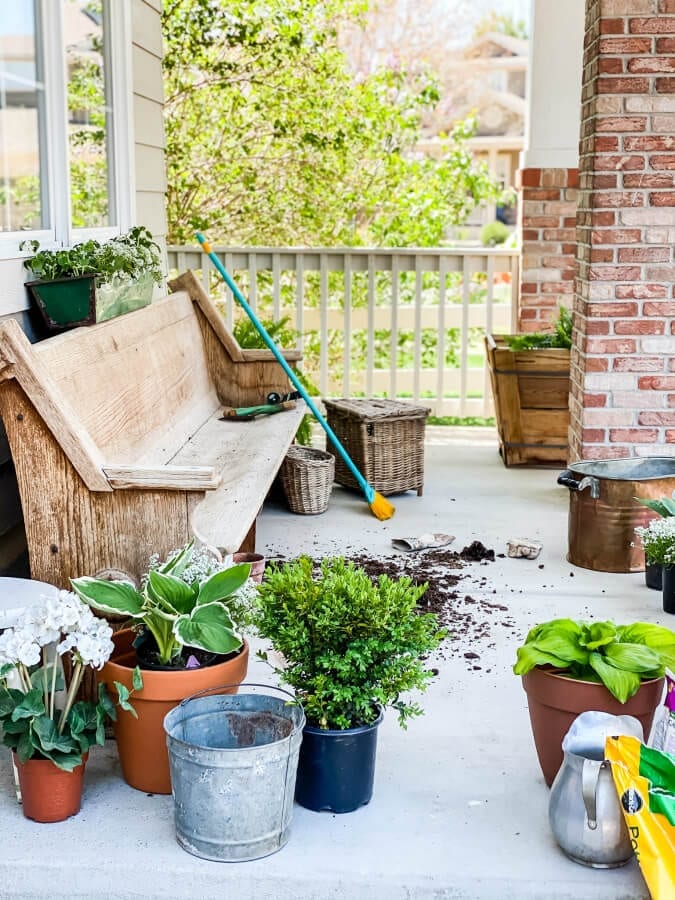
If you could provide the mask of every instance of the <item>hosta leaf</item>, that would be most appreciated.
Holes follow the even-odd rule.
[[[531,643],[535,641],[540,637],[545,635],[552,631],[558,633],[563,633],[573,637],[580,635],[582,628],[581,624],[571,619],[559,618],[533,627],[528,634],[525,643]]]
[[[615,698],[624,703],[637,692],[641,683],[640,675],[616,668],[604,659],[602,655],[595,651],[590,653],[589,663],[598,675],[605,686]]]
[[[16,752],[20,762],[24,763],[31,758],[36,748],[34,747],[30,732],[26,731],[21,735],[16,744]]]
[[[157,571],[166,574],[180,575],[185,570],[192,560],[194,545],[194,540],[192,540],[177,553],[167,560]]]
[[[174,623],[174,633],[181,644],[220,654],[227,654],[238,650],[242,645],[242,639],[234,630],[233,623],[227,610],[221,603],[211,603],[198,606],[190,616],[183,616]]]
[[[87,577],[83,577],[76,579],[72,579],[71,584],[77,595],[90,606],[102,612],[126,616],[134,618],[142,618],[144,598],[133,586],[125,582],[109,582]]]
[[[663,665],[669,668],[675,668],[675,632],[663,626],[639,622],[626,626],[620,627],[617,631],[617,640],[620,642],[641,644],[649,647],[659,653]]]
[[[188,613],[195,606],[195,596],[191,587],[174,575],[151,571],[148,580],[148,593],[158,603],[166,602],[175,613],[181,614]]]
[[[599,622],[588,625],[584,631],[582,642],[589,651],[595,650],[602,646],[606,646],[616,639],[616,626],[611,622]]]
[[[199,605],[204,605],[225,599],[241,587],[249,577],[251,567],[249,563],[242,563],[216,573],[202,583],[197,600]]]
[[[657,670],[662,667],[659,653],[645,645],[630,643],[619,643],[615,642],[604,648],[604,654],[610,663],[617,668],[637,673],[645,673]]]
[[[513,668],[515,675],[523,675],[527,673],[537,666],[549,664],[557,668],[564,668],[570,664],[566,661],[557,657],[550,653],[545,652],[532,645],[527,644],[518,648],[517,653],[517,661]]]
[[[572,635],[565,631],[550,631],[545,634],[541,635],[530,645],[540,651],[554,656],[568,664],[575,663],[586,664],[588,660],[588,651],[579,645],[578,636]]]

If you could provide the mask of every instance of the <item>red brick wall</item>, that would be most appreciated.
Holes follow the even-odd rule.
[[[575,283],[575,345],[572,352],[572,378],[570,442],[571,458],[598,458],[675,453],[675,426],[675,267],[673,257],[675,233],[675,0],[587,0],[580,156],[577,277]]]
[[[519,326],[522,331],[546,331],[551,318],[556,318],[558,305],[572,306],[576,250],[576,217],[578,194],[578,170],[562,168],[526,168],[517,173],[519,193],[519,227],[522,250],[520,287]]]

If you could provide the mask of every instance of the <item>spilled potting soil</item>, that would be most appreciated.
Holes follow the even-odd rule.
[[[507,606],[499,602],[484,598],[487,591],[497,592],[489,586],[484,567],[495,561],[495,552],[476,540],[458,552],[449,548],[431,549],[408,554],[402,553],[379,557],[363,552],[345,554],[345,558],[361,568],[374,580],[383,574],[392,577],[408,576],[416,586],[427,583],[428,587],[419,604],[420,612],[433,612],[449,633],[447,638],[433,657],[443,659],[455,657],[462,659],[470,671],[490,673],[491,668],[483,669],[481,658],[484,651],[495,649],[495,628],[511,629],[516,626]],[[269,562],[281,564],[290,560],[278,556]],[[314,564],[318,569],[323,558],[315,558]],[[473,596],[469,591],[473,588],[479,596]]]

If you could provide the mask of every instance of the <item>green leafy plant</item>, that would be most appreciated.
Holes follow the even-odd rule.
[[[637,502],[657,513],[661,517],[666,518],[675,516],[675,490],[671,498],[663,497],[658,499],[640,498],[635,498]]]
[[[504,223],[497,221],[485,223],[480,234],[481,243],[485,246],[495,246],[504,243],[509,237],[511,233],[509,228]]]
[[[634,529],[640,539],[644,549],[646,557],[650,564],[671,565],[675,562],[675,516],[666,517],[652,520],[647,526],[639,526]]]
[[[233,334],[242,349],[265,349],[267,346],[257,329],[248,318],[237,320],[233,327]],[[298,332],[288,326],[289,317],[284,317],[277,321],[270,319],[261,320],[264,327],[272,339],[282,348],[288,348],[294,346],[297,340]],[[303,418],[294,438],[299,445],[311,445],[313,416],[306,414]],[[310,396],[318,396],[319,392],[317,387],[301,372],[296,370],[297,378]]]
[[[30,759],[47,759],[63,770],[71,771],[79,765],[91,746],[104,744],[106,717],[116,719],[116,707],[103,684],[99,686],[97,701],[75,700],[86,668],[101,668],[113,649],[111,628],[105,620],[97,619],[88,607],[70,593],[63,591],[56,597],[42,597],[40,603],[25,610],[15,626],[0,633],[0,720],[3,743],[15,752],[21,764]],[[131,691],[115,681],[119,706],[136,716],[130,700]],[[58,657],[67,657],[70,662],[71,676],[67,691]],[[133,674],[134,690],[142,688],[142,675],[137,668]]]
[[[556,320],[553,332],[549,333],[536,333],[505,336],[505,340],[511,350],[516,351],[551,348],[570,349],[572,344],[573,318],[571,312],[564,307],[560,307],[558,319]]]
[[[186,661],[182,656],[183,648],[192,648],[218,654],[228,654],[239,650],[243,642],[236,629],[229,602],[249,578],[251,564],[241,564],[216,570],[203,579],[193,566],[194,543],[190,542],[156,567],[149,570],[140,591],[127,582],[117,581],[110,582],[88,577],[73,579],[71,583],[78,596],[93,608],[103,613],[127,616],[152,635],[157,647],[157,657],[160,664],[183,667]],[[189,583],[182,577],[189,571]]]
[[[589,623],[562,618],[537,625],[528,634],[525,643],[517,650],[517,661],[513,668],[515,674],[524,675],[537,666],[550,666],[562,670],[559,674],[581,680],[601,683],[623,704],[637,692],[642,681],[663,676],[666,667],[671,668],[675,665],[675,632],[665,627],[642,622],[621,626],[610,621]]]
[[[160,248],[153,239],[151,233],[144,226],[136,226],[124,234],[103,243],[91,239],[69,249],[39,250],[40,244],[35,240],[24,241],[20,246],[22,250],[31,250],[35,255],[24,260],[24,266],[33,273],[36,279],[46,281],[92,274],[97,276],[97,284],[115,281],[131,281],[149,273],[158,285],[162,279]]]
[[[325,559],[316,578],[310,558],[303,557],[281,567],[270,569],[259,590],[256,624],[261,635],[268,639],[285,660],[283,668],[276,670],[280,678],[294,689],[310,724],[326,729],[344,729],[371,724],[379,714],[378,706],[396,708],[401,725],[423,712],[418,703],[405,701],[401,694],[412,689],[424,690],[431,675],[424,667],[423,659],[437,647],[445,632],[440,630],[435,615],[417,613],[417,604],[427,588],[415,586],[409,578],[392,579],[382,574],[375,584],[363,570],[341,558]]]

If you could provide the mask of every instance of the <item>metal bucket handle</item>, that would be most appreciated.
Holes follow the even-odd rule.
[[[217,695],[219,691],[229,688],[254,687],[277,691],[284,694],[294,700],[296,699],[295,695],[286,690],[276,686],[267,684],[248,682],[240,683],[228,683],[204,689],[182,700],[178,707],[183,707],[191,701],[205,695]]]
[[[592,476],[586,476],[580,480],[575,479],[573,471],[567,468],[557,477],[557,484],[567,487],[570,491],[579,492],[589,487],[592,499],[598,499],[600,494],[600,489],[599,480]]]

